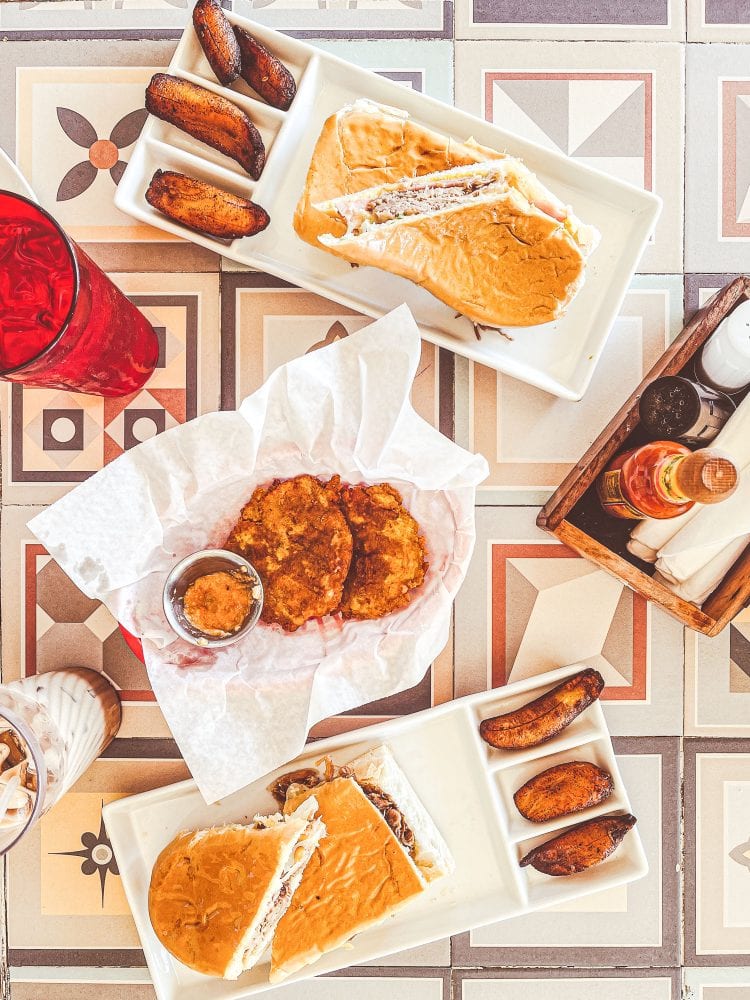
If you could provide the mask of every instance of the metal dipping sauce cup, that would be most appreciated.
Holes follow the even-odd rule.
[[[248,633],[258,623],[263,607],[263,587],[259,576],[253,565],[241,556],[225,549],[209,549],[196,552],[184,558],[171,571],[166,581],[163,593],[164,612],[171,627],[178,636],[193,645],[203,648],[216,648],[231,645]],[[260,598],[251,600],[249,610],[241,626],[230,634],[218,637],[207,634],[196,628],[185,615],[183,601],[188,588],[197,578],[221,571],[228,572],[233,575],[246,574],[248,588],[260,587]]]

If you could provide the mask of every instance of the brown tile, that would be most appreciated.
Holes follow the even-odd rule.
[[[50,503],[140,441],[203,413],[219,408],[219,273],[158,272],[111,273],[112,280],[146,316],[160,340],[161,350],[157,368],[141,391],[130,396],[112,399],[58,390],[3,384],[1,388],[3,437],[3,496],[6,503]],[[75,435],[55,431],[59,425],[67,429],[73,424]]]

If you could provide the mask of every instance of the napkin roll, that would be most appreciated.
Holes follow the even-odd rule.
[[[734,543],[738,546],[743,539],[750,535],[750,465],[741,473],[738,488],[732,496],[718,504],[703,507],[695,517],[660,550],[656,566],[664,577],[677,583],[684,583],[705,569],[718,556]],[[720,576],[715,579],[715,586],[721,580]]]
[[[750,534],[739,537],[727,545],[687,580],[679,582],[669,579],[657,570],[653,577],[655,581],[659,582],[683,599],[699,606],[708,598],[750,543]]]

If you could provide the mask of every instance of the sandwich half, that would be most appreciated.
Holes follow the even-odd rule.
[[[413,281],[474,322],[491,327],[536,325],[559,319],[584,282],[586,261],[600,239],[597,230],[584,224],[517,159],[508,157],[385,184],[323,202],[316,207],[345,226],[344,235],[323,234],[319,241],[330,250],[353,264],[375,266]]]
[[[242,972],[254,966],[268,946],[277,925],[290,904],[307,865],[326,829],[316,815],[316,800],[312,796],[287,815],[256,817],[251,825],[232,824],[178,835],[160,854],[153,869],[149,892],[149,914],[155,933],[167,951],[198,973],[235,980]]]
[[[300,238],[320,249],[319,237],[325,233],[335,236],[343,236],[347,228],[341,220],[318,210],[317,204],[344,194],[354,193],[377,185],[502,156],[499,152],[482,147],[470,139],[463,144],[413,121],[405,111],[360,99],[326,119],[314,150],[303,191],[294,216],[294,228]]]
[[[290,784],[284,811],[299,808],[299,803],[313,797],[328,832],[315,851],[290,906],[279,923],[273,938],[270,981],[275,984],[350,940],[355,935],[380,922],[425,891],[429,882],[451,872],[455,866],[446,844],[387,747],[383,746],[354,760],[337,773],[330,769],[329,779],[309,787],[315,780],[307,772],[306,784]]]

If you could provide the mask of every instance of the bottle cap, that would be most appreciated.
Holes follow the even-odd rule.
[[[733,461],[721,452],[710,449],[702,449],[684,457],[675,470],[675,478],[677,487],[682,494],[688,498],[704,504],[716,503],[726,498],[734,492],[737,487],[739,476],[737,468]]]

